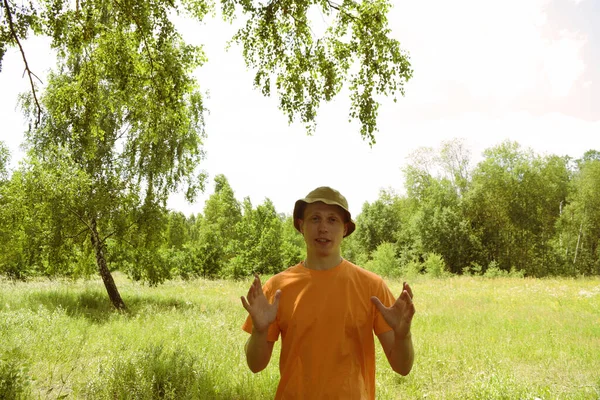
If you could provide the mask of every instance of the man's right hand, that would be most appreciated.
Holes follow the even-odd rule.
[[[267,331],[270,324],[275,321],[279,304],[281,290],[277,290],[275,294],[273,303],[271,305],[264,294],[259,276],[256,274],[245,299],[242,295],[241,299],[243,306],[248,312],[251,317],[254,331],[258,333],[264,333]]]

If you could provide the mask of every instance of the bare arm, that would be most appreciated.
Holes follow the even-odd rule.
[[[385,307],[377,297],[372,297],[372,300],[392,330],[378,335],[379,340],[386,355],[389,363],[393,370],[402,375],[408,375],[412,368],[414,360],[414,351],[410,329],[413,316],[415,312],[415,307],[412,301],[413,294],[409,285],[404,283],[403,291],[394,304],[390,307]]]
[[[251,371],[255,373],[259,372],[267,366],[271,358],[274,342],[267,341],[267,336],[269,325],[275,320],[277,313],[281,291],[276,292],[274,300],[272,304],[269,303],[264,294],[259,276],[256,275],[246,297],[241,297],[242,304],[251,316],[253,327],[252,333],[245,346],[246,357],[248,365]]]
[[[267,332],[259,333],[253,331],[253,332],[247,341],[245,347],[247,363],[251,371],[255,373],[262,371],[269,363],[274,345],[274,342],[267,341]]]
[[[414,350],[410,332],[408,336],[402,337],[396,336],[393,330],[380,334],[378,337],[390,365],[394,371],[404,376],[408,375],[412,368],[414,360]]]

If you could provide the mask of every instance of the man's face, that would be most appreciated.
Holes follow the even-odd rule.
[[[323,257],[331,255],[339,254],[342,240],[347,230],[347,226],[344,213],[338,206],[330,205],[320,202],[308,203],[304,211],[304,218],[300,220],[300,229],[303,234],[307,247],[307,253]]]

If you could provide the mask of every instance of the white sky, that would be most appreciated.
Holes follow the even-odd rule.
[[[580,157],[589,149],[600,149],[600,23],[600,0],[411,0],[396,1],[389,17],[393,34],[410,54],[415,76],[406,87],[406,96],[394,103],[389,99],[382,99],[375,146],[371,148],[360,138],[358,122],[348,123],[349,100],[346,91],[331,103],[322,106],[315,135],[309,138],[300,124],[288,126],[286,118],[277,108],[277,98],[265,98],[252,87],[253,73],[246,70],[239,49],[225,50],[225,42],[233,33],[231,27],[218,20],[205,24],[180,24],[186,40],[204,45],[210,61],[197,72],[202,89],[209,92],[205,148],[208,156],[202,167],[210,174],[210,183],[196,204],[189,205],[179,196],[173,196],[169,205],[188,214],[202,211],[204,201],[213,191],[212,177],[225,173],[239,200],[248,195],[256,206],[268,196],[279,212],[291,213],[295,201],[317,186],[328,185],[337,188],[348,198],[352,213],[356,216],[365,201],[373,202],[383,187],[402,192],[403,180],[401,169],[410,153],[422,146],[439,147],[442,141],[464,137],[476,163],[481,159],[481,151],[510,138],[540,154],[556,154]],[[22,156],[18,148],[24,128],[23,120],[16,106],[16,94],[30,88],[18,50],[12,48],[4,58],[0,81],[0,138],[10,145],[14,165]],[[54,62],[45,39],[32,39],[25,43],[29,64],[42,79]]]

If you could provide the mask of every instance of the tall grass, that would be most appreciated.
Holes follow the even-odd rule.
[[[157,288],[132,283],[117,274],[117,283],[129,309],[125,313],[112,310],[100,281],[37,281],[26,283],[0,282],[0,398],[170,399],[273,399],[278,380],[278,344],[268,369],[255,375],[248,371],[242,349],[248,335],[239,329],[246,315],[238,297],[247,291],[248,282],[208,281],[170,282]],[[600,399],[600,279],[528,279],[510,278],[452,277],[440,279],[418,278],[412,283],[417,310],[413,326],[416,360],[413,370],[407,378],[393,373],[379,348],[377,354],[377,399]],[[400,292],[402,280],[388,282],[395,294]]]

